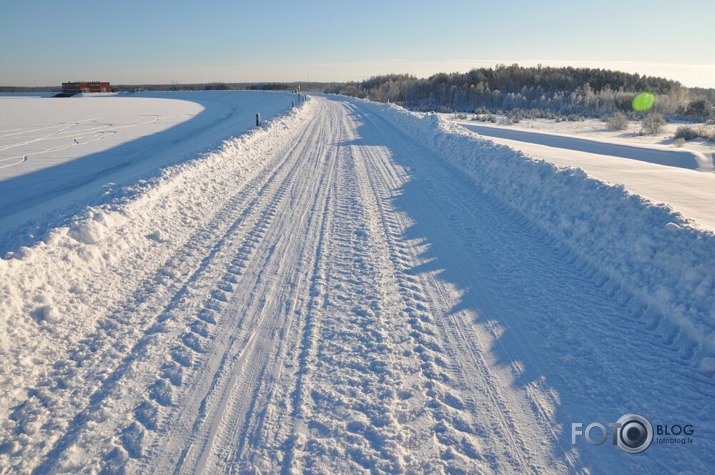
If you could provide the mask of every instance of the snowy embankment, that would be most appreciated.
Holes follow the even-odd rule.
[[[683,217],[666,206],[655,205],[636,195],[632,195],[622,186],[614,186],[592,179],[579,169],[561,169],[543,160],[536,160],[506,146],[500,146],[436,115],[417,115],[395,106],[373,105],[377,110],[415,138],[419,138],[472,178],[482,191],[493,196],[565,245],[573,252],[648,303],[654,311],[660,313],[677,325],[683,335],[709,352],[715,352],[715,234],[692,228]]]
[[[119,364],[124,366],[141,351],[133,347],[147,327],[156,323],[151,320],[155,300],[171,299],[177,289],[164,289],[160,284],[175,274],[196,272],[187,255],[181,255],[188,265],[173,267],[169,259],[183,248],[188,252],[203,242],[202,233],[220,232],[213,227],[217,216],[227,204],[226,190],[237,189],[263,171],[265,150],[294,139],[296,132],[312,114],[312,104],[308,103],[274,119],[265,127],[224,142],[219,150],[162,170],[158,176],[115,191],[103,204],[87,208],[68,225],[52,229],[46,238],[30,247],[23,247],[11,257],[0,259],[0,376],[0,440],[9,443],[2,446],[0,453],[22,458],[31,465],[37,454],[24,452],[27,447],[40,451],[56,442],[42,433],[41,427],[52,419],[60,430],[71,429],[72,416],[78,409],[69,401],[54,394],[70,388],[77,402],[94,392]],[[92,348],[92,354],[81,353],[82,343]],[[129,296],[126,289],[135,289]]]
[[[499,144],[508,146],[535,158],[541,159],[561,167],[573,167],[582,169],[592,178],[612,184],[625,186],[628,191],[654,202],[668,205],[688,219],[693,220],[695,226],[715,233],[715,215],[711,212],[715,199],[715,175],[712,162],[715,149],[706,143],[687,143],[688,149],[664,145],[675,131],[673,127],[665,134],[658,136],[639,136],[637,125],[631,124],[632,130],[624,133],[605,130],[602,123],[591,120],[583,123],[539,121],[530,121],[526,126],[529,130],[511,129],[518,126],[494,126],[474,125],[473,121],[456,121],[461,125]],[[688,163],[696,166],[697,170],[685,167]]]
[[[639,145],[599,140],[592,138],[583,138],[552,133],[543,133],[486,125],[481,125],[465,122],[459,122],[465,127],[482,135],[496,138],[522,142],[595,154],[620,157],[655,164],[692,170],[699,170],[709,172],[713,172],[713,160],[711,154],[696,150],[676,149],[660,145],[643,146]]]

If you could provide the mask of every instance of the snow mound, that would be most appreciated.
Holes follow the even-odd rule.
[[[674,323],[683,335],[712,353],[715,349],[715,234],[697,229],[668,206],[654,204],[639,196],[631,194],[622,186],[613,186],[589,177],[580,169],[561,169],[545,161],[535,159],[506,146],[497,145],[434,114],[415,114],[393,105],[373,105],[374,109],[414,138],[418,138],[472,179],[476,186],[542,230],[648,304],[651,310],[659,313]]]

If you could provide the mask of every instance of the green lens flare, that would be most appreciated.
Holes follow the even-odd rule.
[[[632,102],[632,106],[634,110],[640,112],[645,111],[649,109],[654,105],[655,99],[654,94],[648,92],[644,92],[635,96]]]

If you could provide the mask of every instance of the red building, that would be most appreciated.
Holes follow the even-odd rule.
[[[100,93],[111,92],[111,87],[109,82],[91,81],[93,82],[70,82],[62,83],[62,93],[67,94],[90,93]]]

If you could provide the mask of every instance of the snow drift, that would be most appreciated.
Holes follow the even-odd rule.
[[[560,168],[542,160],[537,160],[509,147],[496,144],[434,114],[415,114],[396,106],[374,104],[374,110],[412,136],[419,139],[471,178],[482,191],[492,196],[566,246],[570,250],[647,303],[652,311],[661,314],[675,324],[683,336],[710,352],[715,350],[715,234],[695,229],[682,215],[663,205],[656,205],[639,196],[631,194],[622,186],[613,186],[588,177],[581,169]]]

